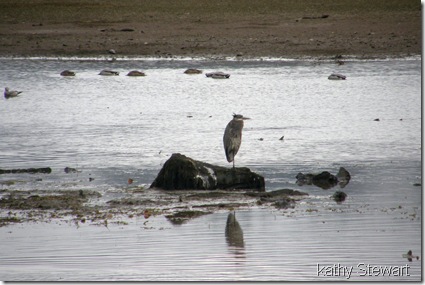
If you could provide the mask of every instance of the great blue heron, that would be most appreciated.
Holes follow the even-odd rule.
[[[244,124],[244,120],[251,119],[239,114],[234,114],[232,119],[226,127],[223,138],[223,142],[226,156],[228,162],[233,162],[233,168],[235,168],[235,164],[234,160],[237,153],[240,147],[242,139],[242,131]]]

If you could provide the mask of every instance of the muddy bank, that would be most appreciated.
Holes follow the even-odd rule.
[[[168,0],[135,2],[128,0],[116,2],[111,0],[96,2],[85,0],[73,2],[45,0],[19,1],[5,0],[0,3],[0,56],[98,56],[203,57],[220,58],[228,56],[240,58],[261,57],[320,57],[353,56],[363,58],[408,56],[421,54],[421,3],[417,1],[352,1],[344,0],[336,3],[323,0],[317,1],[281,1],[275,0],[264,2],[191,0],[183,2],[177,2]]]
[[[51,222],[57,220],[69,221],[76,224],[83,223],[106,226],[110,223],[127,224],[129,220],[138,217],[143,217],[147,219],[152,216],[164,215],[172,224],[182,224],[194,218],[219,211],[229,211],[247,209],[254,207],[261,207],[275,209],[284,209],[292,206],[298,201],[308,196],[308,194],[288,189],[284,189],[260,194],[256,192],[238,190],[232,191],[226,190],[204,191],[194,190],[170,191],[147,189],[136,187],[122,191],[119,198],[111,199],[106,199],[103,194],[97,191],[85,190],[60,190],[56,191],[46,190],[21,191],[13,190],[0,190],[0,227],[13,223],[38,222]],[[283,200],[286,204],[282,204]]]

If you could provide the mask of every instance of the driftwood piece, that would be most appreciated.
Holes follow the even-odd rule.
[[[28,173],[32,174],[39,173],[43,173],[48,174],[52,171],[50,167],[45,167],[47,168],[37,168],[19,169],[0,169],[0,174],[20,173]]]

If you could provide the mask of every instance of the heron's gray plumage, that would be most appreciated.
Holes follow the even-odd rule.
[[[226,156],[228,162],[233,162],[234,164],[234,159],[240,147],[242,139],[242,131],[244,124],[243,120],[250,119],[243,117],[243,115],[234,114],[232,119],[226,127],[223,138],[223,142]]]

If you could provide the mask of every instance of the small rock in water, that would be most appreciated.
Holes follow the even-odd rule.
[[[130,71],[127,75],[128,76],[136,76],[134,77],[139,76],[145,76],[147,75],[143,72],[136,70],[132,70],[134,71]]]
[[[333,194],[332,198],[338,203],[345,201],[345,200],[347,196],[347,194],[341,191],[337,191]]]
[[[60,75],[63,76],[75,76],[75,72],[69,70],[65,70],[61,72]]]
[[[74,168],[69,167],[65,167],[64,170],[65,173],[74,173],[78,172],[78,170]]]
[[[188,74],[201,74],[202,72],[202,70],[190,68],[184,71],[186,72],[183,73]]]

